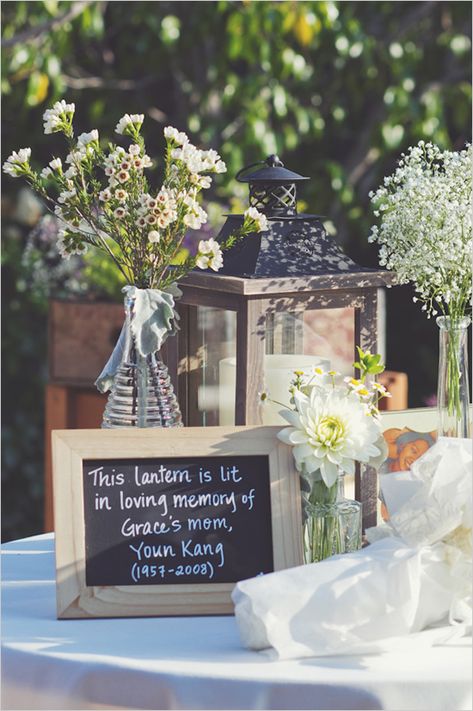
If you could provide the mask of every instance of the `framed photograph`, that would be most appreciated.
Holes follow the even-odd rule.
[[[277,440],[280,427],[234,427],[52,431],[57,590],[57,613],[59,618],[230,614],[234,611],[230,595],[236,581],[303,563],[299,474],[295,471],[292,450]]]
[[[437,441],[437,408],[420,408],[410,410],[385,412],[381,414],[383,434],[388,447],[388,457],[381,469],[381,473],[387,473],[397,471],[405,471]]]
[[[388,449],[387,457],[380,469],[380,477],[395,472],[410,470],[412,464],[424,454],[437,441],[437,429],[438,413],[436,407],[382,412],[381,417],[383,433]],[[380,493],[378,509],[378,522],[389,520],[389,512]]]

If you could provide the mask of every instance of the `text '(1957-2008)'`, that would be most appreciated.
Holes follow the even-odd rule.
[[[269,461],[266,455],[191,458],[170,458],[127,460],[83,461],[86,564],[86,582],[87,586],[199,583],[228,583],[273,571]]]

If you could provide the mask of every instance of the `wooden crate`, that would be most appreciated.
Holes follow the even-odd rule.
[[[59,384],[92,386],[109,357],[116,343],[124,321],[124,305],[106,302],[89,302],[52,300],[50,303],[49,318],[48,356],[49,360],[49,382]]]

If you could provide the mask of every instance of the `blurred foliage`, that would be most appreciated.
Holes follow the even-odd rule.
[[[3,223],[2,275],[2,394],[2,482],[3,486],[2,515],[8,538],[17,533],[31,535],[41,531],[43,482],[42,477],[42,452],[44,384],[47,373],[46,358],[47,336],[46,329],[47,321],[45,312],[23,287],[26,275],[21,265],[22,250],[21,231],[17,226]]]
[[[471,4],[466,2],[286,2],[106,2],[45,0],[41,2],[4,2],[2,75],[4,159],[15,148],[31,145],[37,166],[45,166],[52,154],[65,154],[60,136],[42,136],[42,112],[55,100],[63,97],[77,104],[76,124],[80,131],[96,128],[109,136],[122,113],[146,113],[144,131],[152,157],[162,152],[162,127],[169,123],[189,132],[196,143],[217,148],[228,165],[228,173],[217,180],[212,199],[235,206],[245,200],[246,189],[232,179],[240,167],[276,151],[290,168],[311,177],[299,195],[311,211],[329,216],[331,227],[352,257],[368,265],[377,265],[376,252],[366,241],[371,221],[368,194],[393,169],[400,152],[420,139],[432,140],[443,147],[460,148],[470,137],[471,111]],[[388,368],[409,372],[412,405],[420,405],[435,389],[435,324],[425,321],[412,304],[408,287],[388,292]],[[4,392],[4,426],[9,459],[7,478],[25,462],[25,450],[10,444],[20,411],[30,427],[40,416],[37,407],[33,417],[18,394],[21,378],[11,372],[24,372],[28,355],[18,351],[13,332],[11,303],[18,303],[16,317],[29,322],[39,314],[41,305],[31,303],[27,293],[17,294],[23,236],[5,235],[4,260],[9,277],[4,282],[4,367],[9,374]],[[40,403],[42,394],[41,368],[34,368],[22,381]],[[41,477],[42,456],[39,443],[36,458],[24,470]],[[35,340],[37,364],[45,363],[45,335]],[[91,267],[90,278],[107,287],[107,270]],[[9,535],[19,534],[6,509],[3,519]],[[4,191],[14,200],[15,181],[4,181]],[[4,507],[10,509],[10,486]]]

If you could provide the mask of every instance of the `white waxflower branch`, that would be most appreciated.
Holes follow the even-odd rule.
[[[164,129],[166,144],[163,183],[157,191],[151,189],[145,171],[153,165],[140,132],[144,118],[143,114],[126,114],[118,121],[115,132],[131,141],[128,148],[108,143],[108,151],[101,148],[98,130],[94,129],[74,137],[73,121],[75,106],[62,99],[44,113],[44,130],[46,134],[62,132],[68,140],[69,152],[64,160],[55,156],[39,174],[30,166],[31,148],[25,148],[13,153],[4,164],[3,171],[13,177],[23,177],[46,201],[54,206],[54,212],[64,225],[59,234],[58,249],[64,258],[85,252],[90,245],[101,249],[113,260],[129,283],[146,288],[163,288],[196,267],[217,271],[223,264],[222,253],[247,235],[268,229],[267,218],[252,207],[246,211],[241,228],[220,244],[212,240],[201,240],[198,254],[176,265],[187,230],[200,228],[208,219],[198,200],[200,192],[210,187],[212,180],[209,174],[225,172],[226,167],[216,150],[201,150],[191,144],[186,134],[170,126]]]

